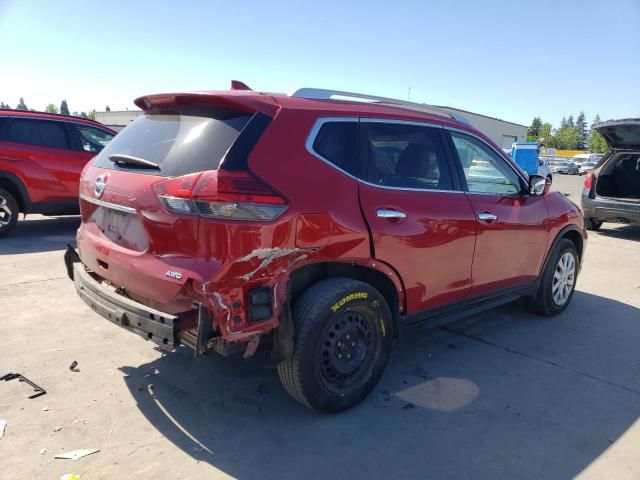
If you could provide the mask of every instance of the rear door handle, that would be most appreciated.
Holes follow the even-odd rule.
[[[485,222],[490,223],[496,221],[498,217],[496,215],[489,212],[483,212],[478,214],[478,219]]]
[[[390,209],[377,209],[376,214],[378,218],[393,219],[402,219],[406,218],[407,214],[401,211]]]

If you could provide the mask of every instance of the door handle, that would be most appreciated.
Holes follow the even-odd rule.
[[[484,221],[490,223],[497,220],[497,216],[496,215],[489,212],[483,212],[478,214],[478,219],[482,221]]]
[[[378,218],[393,219],[402,219],[406,218],[407,214],[401,211],[390,209],[379,209],[376,211],[376,215]]]

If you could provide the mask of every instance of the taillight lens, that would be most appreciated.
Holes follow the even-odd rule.
[[[584,188],[587,189],[591,189],[593,181],[593,174],[592,172],[588,172],[586,178],[585,177]]]
[[[173,178],[154,185],[155,190],[165,208],[172,212],[184,214],[196,214],[204,217],[231,220],[260,221],[269,221],[278,217],[287,207],[286,200],[254,177],[245,172],[229,172],[221,170],[217,170]]]

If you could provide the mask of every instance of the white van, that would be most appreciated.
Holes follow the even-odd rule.
[[[578,165],[580,165],[586,162],[593,162],[597,163],[603,156],[602,154],[578,154],[572,157],[572,162]]]

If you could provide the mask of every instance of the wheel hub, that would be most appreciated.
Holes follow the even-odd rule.
[[[574,256],[569,252],[565,252],[560,258],[556,267],[552,283],[552,294],[554,302],[558,305],[564,305],[568,300],[573,288],[575,281],[576,264]]]
[[[0,195],[0,225],[8,225],[11,220],[12,212],[5,198]]]

